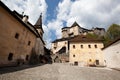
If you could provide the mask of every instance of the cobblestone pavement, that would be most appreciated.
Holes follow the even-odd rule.
[[[67,64],[61,64],[56,63],[52,64],[48,64],[44,65],[31,68],[27,68],[27,69],[17,71],[8,73],[0,74],[0,80],[120,80],[120,71],[110,69],[106,68],[85,67],[71,66]]]

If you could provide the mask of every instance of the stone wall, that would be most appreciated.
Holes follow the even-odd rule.
[[[119,41],[104,49],[103,48],[104,57],[105,55],[106,65],[107,67],[116,68],[120,68],[120,39]]]
[[[28,58],[31,52],[32,48],[34,48],[36,39],[35,33],[34,35],[33,32],[32,32],[22,24],[10,14],[7,12],[9,11],[7,11],[1,7],[0,8],[0,65],[7,64],[9,64],[16,61],[16,60],[21,58],[25,60],[27,55],[28,55]],[[9,55],[12,54],[11,56]],[[10,58],[11,57],[13,58]]]
[[[90,65],[96,65],[96,60],[99,60],[99,65],[104,65],[104,59],[103,54],[101,50],[102,47],[103,49],[103,43],[90,43],[92,42],[87,43],[81,42],[83,43],[78,42],[80,43],[70,43],[70,53],[69,51],[70,58],[69,56],[70,63],[73,63],[74,65],[75,62],[80,63],[85,63],[83,64],[87,66]],[[89,44],[91,47],[90,49],[88,46]],[[97,45],[97,48],[95,48],[95,45]],[[76,48],[73,48],[73,44],[75,47]],[[80,46],[83,45],[83,48]]]

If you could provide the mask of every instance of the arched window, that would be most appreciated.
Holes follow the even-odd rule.
[[[8,58],[8,59],[10,62],[13,58],[13,53],[9,53]]]

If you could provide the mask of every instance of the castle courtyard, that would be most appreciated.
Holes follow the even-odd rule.
[[[21,69],[25,66],[17,67],[1,68],[0,71],[0,80],[120,80],[120,71],[107,68],[93,67],[85,67],[73,66],[68,64],[60,63],[52,63],[54,64],[49,64],[38,66],[36,66],[32,67]],[[18,68],[20,69],[17,69]]]

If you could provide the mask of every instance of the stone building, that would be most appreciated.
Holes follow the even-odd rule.
[[[102,49],[103,52],[105,57],[106,65],[107,67],[114,68],[120,68],[120,37],[118,38],[112,42],[110,43]]]
[[[83,66],[104,66],[104,59],[103,55],[102,50],[101,50],[104,46],[102,42],[102,40],[98,39],[94,39],[94,38],[82,35],[80,35],[75,37],[69,41],[70,48],[69,53],[69,61],[71,64]]]
[[[54,41],[53,40],[51,47],[52,45],[52,49],[51,49],[53,53],[54,58],[53,56],[54,61],[52,62],[68,62],[69,60],[69,40],[72,38],[61,38],[63,39],[58,39]]]
[[[104,28],[100,28],[96,27],[97,28],[92,28],[93,33],[100,36],[104,36],[105,34],[105,29]]]
[[[62,38],[73,37],[77,35],[79,35],[87,33],[89,30],[90,32],[90,30],[83,28],[80,26],[79,26],[77,22],[74,22],[72,26],[70,27],[66,27],[62,28]]]
[[[79,26],[77,22],[74,22],[72,26],[70,27],[66,27],[62,28],[62,38],[73,37],[77,35],[86,35],[88,33],[95,34],[99,36],[104,36],[105,32],[105,29],[104,28],[100,28],[96,27],[97,28],[92,28],[91,30],[84,28],[83,28],[80,26]]]
[[[79,26],[77,22],[74,22],[70,27],[66,27],[62,28],[62,32],[61,30],[62,34],[62,38],[61,39],[57,39],[53,41],[51,45],[51,49],[55,57],[53,58],[58,60],[56,61],[59,62],[67,62],[70,60],[68,59],[69,53],[69,46],[70,48],[69,40],[75,37],[75,36],[82,35],[87,35],[88,33],[93,34],[102,35],[100,36],[104,35],[105,31],[104,28],[95,28],[90,30],[88,29],[83,28],[80,26]]]
[[[43,29],[42,31],[41,26],[42,24],[39,22],[36,23],[35,26],[28,22],[28,18],[29,18],[28,16],[19,14],[15,11],[12,12],[9,8],[0,1],[0,66],[5,66],[12,65],[20,62],[17,61],[22,61],[24,63],[28,61],[30,55],[33,50],[38,54],[36,55],[44,54],[44,46],[45,44],[42,37],[43,33]],[[39,20],[41,18],[40,16]]]

